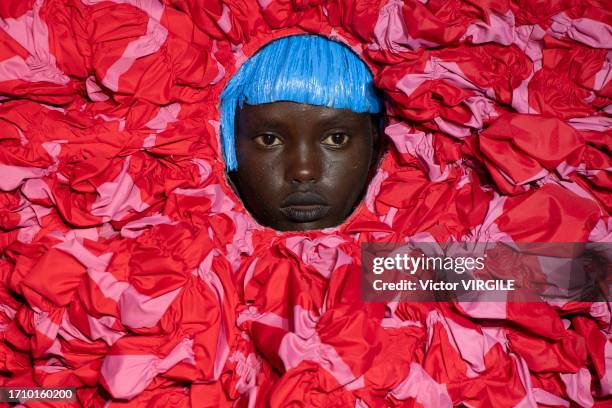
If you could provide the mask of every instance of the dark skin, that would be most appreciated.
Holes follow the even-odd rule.
[[[236,114],[235,129],[238,170],[230,175],[232,181],[246,207],[261,224],[282,231],[301,231],[327,228],[339,225],[349,216],[363,195],[368,177],[377,160],[378,128],[372,115],[368,113],[356,113],[347,109],[339,109],[283,101],[266,104],[256,105],[246,105]]]

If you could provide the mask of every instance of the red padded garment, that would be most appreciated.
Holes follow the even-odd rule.
[[[420,241],[612,242],[612,171],[612,13],[604,1],[537,0],[0,0],[0,386],[77,387],[77,399],[53,407],[453,407],[612,406],[612,358],[611,303],[508,303],[461,305],[454,303],[365,303],[360,300],[360,243]],[[228,185],[220,152],[218,95],[241,63],[272,39],[298,33],[317,33],[350,45],[367,63],[386,99],[388,148],[363,202],[342,225],[322,231],[280,233],[257,224]],[[52,406],[32,401],[30,407]]]

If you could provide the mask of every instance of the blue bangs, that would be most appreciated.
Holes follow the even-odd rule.
[[[373,84],[373,78],[365,63],[351,50],[343,44],[315,35],[296,35],[276,40],[267,45],[246,61],[229,81],[221,95],[221,136],[226,167],[229,172],[238,168],[235,150],[234,124],[236,109],[246,103],[252,105],[284,101],[337,108],[346,108],[358,113],[379,113],[382,107]]]

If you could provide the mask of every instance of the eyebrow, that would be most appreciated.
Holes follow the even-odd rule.
[[[351,126],[358,125],[359,123],[358,117],[354,116],[346,117],[342,117],[342,113],[335,111],[328,114],[323,115],[321,119],[317,124],[321,125],[325,127],[331,127],[335,125],[340,119],[345,125]]]
[[[347,125],[354,125],[358,124],[357,118],[349,117],[351,118],[342,117],[341,113],[337,112],[333,112],[328,114],[320,115],[318,119],[314,124],[318,126],[327,127],[332,127],[336,125],[339,120],[340,120]],[[285,126],[282,118],[271,117],[267,115],[263,119],[262,117],[258,127],[270,128],[275,129],[281,129]]]
[[[261,119],[261,127],[278,128],[283,127],[282,119],[280,118],[271,117],[268,115]]]

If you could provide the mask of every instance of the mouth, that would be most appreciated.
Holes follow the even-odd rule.
[[[280,212],[288,219],[294,222],[303,223],[316,221],[322,219],[327,215],[331,208],[319,194],[305,192],[303,193],[294,193],[289,195],[281,204]]]
[[[310,222],[316,221],[326,216],[330,209],[330,206],[314,205],[298,205],[285,207],[280,208],[281,213],[287,218],[292,221],[301,223]]]

